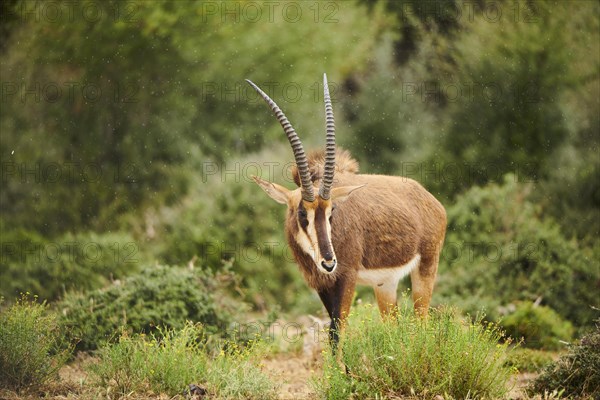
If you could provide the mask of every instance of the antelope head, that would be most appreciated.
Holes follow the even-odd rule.
[[[341,202],[353,191],[363,186],[349,186],[332,188],[334,176],[336,147],[335,140],[335,129],[333,113],[326,75],[324,75],[324,94],[326,117],[326,145],[324,170],[322,179],[316,195],[303,146],[297,134],[285,115],[273,100],[251,81],[247,81],[267,103],[277,118],[287,136],[293,151],[300,181],[300,187],[294,190],[290,190],[280,185],[266,181],[258,177],[253,177],[256,183],[276,202],[287,205],[288,209],[288,223],[295,223],[298,228],[294,239],[304,252],[312,258],[319,271],[326,274],[332,274],[337,266],[337,259],[331,242],[332,220],[332,211],[334,207],[334,202]]]

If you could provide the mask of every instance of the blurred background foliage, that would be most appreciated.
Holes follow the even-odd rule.
[[[278,123],[244,81],[247,77],[265,88],[287,114],[308,149],[324,145],[324,129],[321,75],[326,71],[331,82],[339,144],[351,150],[365,173],[401,174],[420,181],[445,204],[450,219],[435,302],[453,303],[472,313],[485,308],[490,319],[499,319],[524,302],[541,304],[576,328],[590,328],[600,301],[600,115],[600,7],[597,1],[391,1],[371,0],[315,2],[195,1],[11,1],[2,2],[0,73],[2,82],[0,154],[2,158],[0,294],[10,302],[22,291],[36,292],[43,299],[85,304],[109,285],[111,293],[121,290],[114,282],[149,270],[141,265],[201,266],[203,271],[221,271],[227,264],[239,278],[243,300],[259,311],[315,312],[321,308],[317,296],[306,288],[282,237],[284,213],[251,182],[250,175],[260,175],[291,188],[288,168],[293,157]]]

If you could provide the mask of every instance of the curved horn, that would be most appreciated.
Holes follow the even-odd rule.
[[[335,136],[335,125],[331,101],[326,74],[325,73],[323,78],[324,90],[324,97],[326,117],[326,143],[325,158],[324,173],[320,188],[319,189],[319,196],[324,199],[329,199],[335,171],[335,155],[336,151]]]
[[[312,202],[315,200],[311,178],[305,153],[301,142],[297,134],[285,115],[273,100],[256,85],[251,81],[247,79],[245,80],[253,87],[269,106],[275,115],[285,132],[292,148],[301,181],[302,197],[305,201]]]

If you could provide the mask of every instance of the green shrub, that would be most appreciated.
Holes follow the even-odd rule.
[[[600,398],[600,319],[595,330],[582,338],[579,344],[571,346],[569,353],[563,356],[557,361],[547,366],[540,375],[532,384],[529,389],[531,393],[542,393],[557,390],[562,390],[565,397],[589,397],[595,399]]]
[[[435,104],[424,100],[425,94],[416,89],[422,89],[418,83],[429,80],[428,70],[435,55],[428,49],[421,49],[416,58],[401,68],[396,67],[393,61],[394,53],[391,35],[385,35],[375,52],[369,75],[356,75],[346,81],[347,96],[341,96],[341,108],[349,122],[350,132],[339,136],[338,141],[340,145],[350,150],[353,156],[360,161],[360,170],[366,173],[392,173],[415,178],[418,162],[435,149],[435,137],[440,123],[436,116]]]
[[[440,274],[433,300],[454,305],[474,315],[485,304],[489,320],[497,320],[500,316],[499,307],[518,301],[533,301],[541,297],[542,304],[550,307],[577,327],[592,326],[595,315],[592,306],[599,306],[596,283],[600,280],[600,272],[591,256],[576,240],[565,237],[557,223],[550,218],[544,217],[542,210],[528,199],[534,185],[519,183],[513,175],[506,175],[503,184],[489,184],[484,187],[473,187],[457,198],[455,204],[447,208],[448,220],[447,234],[440,262]]]
[[[231,343],[215,355],[208,351],[203,344],[206,333],[201,326],[188,323],[180,330],[159,330],[160,337],[142,335],[124,336],[116,343],[107,345],[97,352],[99,359],[88,367],[94,385],[104,389],[111,388],[108,392],[115,398],[125,395],[151,393],[165,393],[172,396],[180,393],[191,384],[195,384],[206,389],[210,398],[229,399],[239,398],[250,399],[275,399],[275,385],[260,369],[258,360],[260,353],[258,343],[241,349]]]
[[[298,2],[296,11],[303,22],[290,24],[286,15],[278,12],[257,32],[256,21],[243,17],[244,10],[235,11],[236,26],[223,25],[220,15],[208,13],[204,2],[181,3],[174,7],[167,2],[159,5],[143,2],[136,5],[134,25],[99,17],[96,30],[91,31],[84,18],[74,18],[69,25],[59,29],[47,20],[25,21],[13,16],[40,11],[32,2],[8,1],[2,12],[19,21],[9,41],[2,22],[2,82],[64,82],[93,82],[99,93],[107,94],[90,101],[59,96],[48,101],[35,101],[25,108],[17,95],[3,98],[2,108],[0,153],[11,155],[5,161],[18,172],[2,170],[2,206],[10,227],[24,226],[51,234],[74,229],[115,228],[122,214],[134,213],[140,218],[148,205],[159,207],[165,202],[180,201],[189,183],[179,172],[197,160],[226,160],[233,154],[254,151],[275,141],[286,142],[285,135],[261,102],[241,85],[245,76],[264,86],[275,79],[277,90],[269,93],[290,116],[299,132],[324,132],[321,119],[312,117],[323,107],[312,99],[323,92],[315,85],[323,71],[329,71],[332,83],[342,74],[365,68],[371,54],[370,50],[391,19],[382,10],[365,19],[366,8],[353,3],[340,7],[336,4],[331,16],[340,36],[348,39],[334,44],[326,25],[317,30],[311,21],[312,3]],[[41,175],[56,164],[63,167],[61,180],[19,173],[21,165],[29,171],[41,165]],[[119,1],[98,3],[98,12],[105,16],[114,11]],[[220,89],[207,91],[208,86],[216,88],[221,85],[239,90],[239,95],[225,96]],[[197,68],[197,51],[207,52],[202,71]],[[287,83],[292,83],[302,94],[287,96]],[[143,82],[152,82],[156,92],[142,90]],[[41,128],[52,140],[38,140]],[[114,42],[122,43],[118,58],[114,52]],[[317,10],[321,21],[327,18],[326,10]],[[67,79],[63,72],[76,65]],[[105,59],[110,58],[112,68],[107,71]],[[265,68],[251,70],[259,62]],[[293,47],[296,51],[279,52]],[[263,37],[273,38],[267,44]],[[321,59],[313,64],[309,59]]]
[[[142,258],[138,245],[130,235],[125,233],[114,233],[98,234],[91,232],[64,235],[54,240],[47,239],[34,232],[20,230],[2,235],[1,245],[3,252],[0,264],[0,294],[9,299],[16,297],[19,293],[28,291],[37,295],[46,300],[56,300],[69,290],[89,290],[103,287],[112,279],[118,279],[137,270]]]
[[[62,315],[61,321],[68,329],[71,335],[78,341],[77,349],[84,350],[95,349],[102,343],[115,337],[122,328],[137,333],[157,333],[156,326],[181,329],[187,319],[204,324],[206,332],[225,336],[236,315],[240,315],[246,308],[245,303],[235,302],[226,295],[226,289],[235,277],[228,272],[218,275],[197,267],[192,270],[188,268],[161,266],[152,266],[144,268],[140,273],[115,282],[108,287],[83,294],[77,293],[68,294],[57,306]]]
[[[544,182],[540,182],[539,188],[532,195],[534,201],[543,205],[545,210],[559,222],[563,231],[566,236],[577,236],[583,243],[587,242],[590,258],[598,260],[600,256],[600,159],[597,155],[598,144],[591,144],[587,136],[579,145],[582,150],[574,151],[573,146],[566,146],[554,163],[562,168],[553,168],[550,172],[550,178]],[[600,135],[594,135],[594,140],[600,141]],[[594,131],[598,132],[600,128],[596,127]]]
[[[457,96],[456,101],[450,102],[447,114],[449,124],[442,150],[451,155],[446,161],[455,165],[466,179],[458,179],[448,182],[456,193],[474,184],[484,184],[490,181],[500,181],[505,173],[519,169],[519,177],[534,178],[544,177],[551,168],[556,152],[568,137],[570,127],[564,115],[564,98],[567,92],[575,87],[577,72],[567,60],[572,56],[571,51],[578,52],[582,47],[566,45],[571,37],[565,30],[566,21],[561,13],[573,11],[567,5],[551,5],[542,1],[531,1],[521,10],[536,19],[537,23],[529,23],[524,18],[504,19],[502,24],[490,24],[486,18],[477,18],[465,28],[469,33],[451,41],[452,56],[456,66],[447,84],[472,85],[470,95]],[[551,50],[544,44],[553,42],[555,47]],[[593,71],[592,65],[583,65],[586,70]]]
[[[320,302],[305,284],[289,250],[284,235],[285,208],[272,201],[251,179],[250,174],[261,174],[266,179],[273,179],[290,188],[295,187],[295,183],[283,180],[292,154],[287,144],[275,150],[255,154],[248,158],[234,160],[225,165],[210,164],[211,168],[219,168],[209,175],[210,167],[200,172],[198,181],[188,199],[175,207],[162,210],[156,236],[151,243],[157,259],[169,264],[181,265],[196,257],[200,263],[214,269],[225,260],[231,262],[233,270],[239,275],[247,297],[258,309],[271,311],[274,305],[289,309],[295,305],[301,304],[305,313],[308,303],[314,310],[322,308]],[[237,175],[233,172],[222,175],[224,168],[241,171]]]
[[[545,306],[537,306],[533,303],[529,302],[519,302],[516,307],[515,311],[502,319],[500,323],[506,331],[507,334],[517,340],[524,339],[523,346],[531,348],[553,350],[559,349],[564,346],[559,342],[571,342],[574,330],[571,323],[562,319],[556,312],[549,307]]]
[[[514,370],[504,365],[508,344],[498,344],[503,334],[492,324],[470,323],[459,319],[454,311],[446,309],[432,312],[428,320],[421,320],[405,308],[396,320],[382,322],[373,307],[358,308],[357,314],[351,317],[341,343],[343,362],[348,369],[348,373],[340,368],[330,351],[325,354],[323,377],[316,382],[317,392],[325,399],[388,398],[412,396],[431,398],[439,394],[459,399],[472,398],[499,398],[507,392],[507,382]]]
[[[515,368],[520,372],[536,372],[553,362],[552,354],[546,351],[524,348],[517,348],[509,353],[505,365]]]
[[[49,313],[45,303],[40,304],[23,295],[18,301],[0,313],[0,387],[18,391],[26,389],[32,389],[58,377],[57,371],[63,366],[70,354],[70,350],[61,339],[61,331],[55,314]],[[0,297],[0,307],[3,301]]]

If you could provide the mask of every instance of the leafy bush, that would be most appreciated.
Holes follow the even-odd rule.
[[[437,395],[450,396],[454,398],[499,398],[507,392],[506,384],[514,369],[503,366],[508,344],[497,344],[503,335],[495,326],[461,321],[454,311],[446,309],[434,311],[428,320],[421,320],[406,309],[402,311],[396,320],[382,322],[374,309],[364,307],[351,317],[341,343],[343,362],[348,369],[348,373],[339,367],[331,351],[325,354],[323,377],[317,381],[316,388],[322,397],[329,399],[380,398],[412,396],[431,398]]]
[[[436,292],[439,297],[435,300],[459,306],[474,315],[485,304],[489,319],[498,320],[500,307],[519,300],[533,301],[541,297],[543,305],[549,306],[562,317],[578,327],[591,325],[596,316],[592,306],[598,306],[596,281],[600,280],[600,271],[576,240],[565,237],[556,221],[543,216],[541,209],[527,199],[534,186],[517,182],[515,176],[507,175],[503,184],[489,184],[484,187],[474,187],[457,198],[454,205],[447,208],[448,220],[447,235],[440,263],[440,274]]]
[[[266,143],[286,140],[280,128],[247,86],[241,87],[245,76],[258,83],[276,83],[271,94],[285,110],[286,101],[295,105],[293,117],[301,131],[308,132],[322,128],[321,120],[312,117],[318,107],[312,99],[322,92],[317,85],[324,70],[333,74],[364,67],[371,48],[390,19],[381,11],[371,18],[364,18],[365,8],[353,3],[335,9],[331,15],[338,33],[347,39],[333,45],[327,23],[316,29],[311,16],[315,10],[309,3],[298,2],[297,7],[303,23],[289,23],[287,16],[279,11],[257,31],[256,22],[245,17],[245,8],[233,8],[235,25],[228,27],[201,2],[173,4],[165,0],[152,5],[143,2],[135,7],[135,24],[98,17],[97,30],[91,31],[85,18],[73,18],[68,27],[59,28],[45,19],[36,22],[20,20],[3,54],[2,73],[4,82],[51,82],[61,89],[56,97],[31,102],[24,108],[19,95],[11,95],[3,101],[1,153],[11,155],[9,163],[13,169],[3,179],[2,201],[10,228],[23,226],[52,236],[73,229],[115,229],[121,215],[133,212],[139,216],[146,206],[178,201],[190,183],[180,169],[208,157],[222,161],[234,153],[256,151]],[[78,86],[75,96],[64,96],[65,84],[94,83],[94,98],[88,100]],[[39,11],[32,3],[11,2],[3,14],[14,15]],[[98,3],[98,13],[105,17],[122,5],[118,0]],[[31,171],[40,166],[38,175],[20,173],[21,164]],[[63,176],[44,176],[55,172],[57,164]],[[116,55],[113,46],[117,42],[122,49]],[[42,133],[53,140],[37,140]],[[257,120],[269,121],[268,130]],[[79,12],[88,3],[84,2],[76,7]],[[99,59],[110,60],[110,68]],[[142,90],[151,85],[154,91]],[[273,38],[267,44],[263,37]],[[264,68],[254,68],[259,62]]]
[[[518,171],[519,177],[536,179],[546,177],[556,152],[568,137],[570,127],[564,111],[564,100],[567,93],[582,82],[575,78],[580,72],[569,63],[572,51],[579,53],[583,46],[574,46],[577,50],[566,44],[571,38],[565,29],[566,22],[561,12],[570,12],[564,5],[556,6],[540,1],[533,1],[521,11],[526,18],[505,19],[500,27],[483,18],[478,18],[465,29],[469,33],[452,42],[452,53],[456,66],[449,83],[469,89],[469,95],[457,96],[448,111],[449,125],[443,148],[451,155],[447,161],[454,164],[469,179],[459,179],[449,183],[449,190],[459,191],[473,184],[484,184],[490,181],[500,181],[505,173]],[[590,72],[594,70],[593,63],[582,63],[578,67]],[[528,23],[527,18],[535,19],[537,23]],[[547,46],[550,41],[555,45],[551,48]]]
[[[239,315],[246,309],[245,304],[233,301],[225,294],[225,290],[235,277],[226,271],[220,276],[198,267],[192,270],[178,267],[152,266],[144,268],[140,273],[115,282],[105,289],[100,289],[83,294],[73,293],[67,295],[57,306],[62,315],[61,323],[65,325],[72,336],[79,341],[77,348],[81,350],[95,349],[102,343],[115,337],[121,328],[138,333],[157,333],[156,327],[161,326],[178,329],[183,327],[186,320],[203,323],[207,333],[225,335],[234,318]]]
[[[127,233],[113,233],[99,234],[91,232],[64,235],[54,240],[45,239],[35,232],[19,230],[2,235],[1,243],[3,254],[0,264],[0,294],[9,299],[15,298],[18,293],[27,291],[38,294],[42,299],[55,300],[63,295],[66,291],[74,289],[81,290],[97,289],[106,285],[110,279],[118,279],[136,270],[143,257],[137,242]]]
[[[58,377],[57,371],[64,365],[70,354],[70,350],[61,339],[61,331],[55,314],[49,313],[45,303],[39,304],[35,300],[30,300],[27,295],[23,295],[16,303],[0,313],[0,387],[18,391],[26,389],[32,389]],[[3,301],[0,297],[0,306]]]
[[[241,349],[231,344],[216,355],[212,355],[201,343],[206,332],[201,326],[188,323],[180,330],[159,330],[160,337],[140,335],[121,337],[118,343],[110,344],[100,349],[97,353],[99,360],[88,366],[94,385],[100,388],[114,388],[109,391],[115,399],[125,395],[150,393],[165,393],[172,396],[180,393],[191,384],[205,388],[210,398],[225,399],[275,399],[275,384],[260,370],[259,361],[260,352],[258,343]]]
[[[317,297],[308,290],[288,248],[284,235],[285,208],[275,203],[252,181],[250,174],[262,174],[263,178],[275,180],[290,188],[295,187],[294,183],[284,179],[292,155],[289,146],[285,145],[276,150],[254,155],[249,158],[242,158],[225,165],[210,164],[219,170],[214,171],[208,167],[198,176],[199,180],[190,194],[179,206],[163,210],[157,219],[161,221],[156,230],[158,235],[152,240],[156,257],[169,264],[183,264],[196,257],[200,263],[211,268],[221,265],[223,259],[231,262],[232,268],[240,277],[248,299],[261,310],[272,310],[275,305],[288,308],[300,303],[305,313],[307,306],[320,310],[321,304]],[[222,168],[238,169],[239,174],[225,173]]]
[[[505,365],[515,368],[520,372],[537,372],[553,362],[552,354],[545,351],[525,348],[516,348],[509,353]]]
[[[567,397],[589,397],[595,399],[600,398],[600,320],[598,320],[594,331],[584,336],[579,344],[571,346],[569,353],[563,356],[556,362],[546,367],[539,377],[534,381],[530,388],[531,393],[542,393],[557,390],[564,390],[563,394]]]
[[[441,76],[445,75],[450,57],[440,52],[442,46],[438,42],[439,36],[424,25],[402,14],[402,29],[415,22],[414,29],[420,43],[408,60],[399,67],[393,59],[408,57],[408,51],[396,49],[393,35],[382,35],[382,39],[374,52],[369,71],[365,74],[355,74],[347,78],[342,88],[341,107],[348,122],[347,133],[343,132],[336,139],[340,145],[348,149],[359,162],[362,173],[380,173],[405,176],[426,183],[427,188],[439,199],[445,198],[450,193],[439,190],[445,187],[437,182],[431,182],[431,177],[439,178],[439,165],[443,142],[447,134],[445,101],[439,82]],[[386,8],[409,10],[418,3],[408,1],[378,2]],[[400,41],[409,39],[404,31]],[[429,22],[433,19],[430,13],[427,18]]]
[[[588,242],[588,251],[591,259],[600,259],[600,159],[597,155],[600,144],[594,142],[600,141],[600,135],[596,135],[592,138],[581,139],[578,145],[581,149],[576,149],[572,146],[565,146],[557,158],[555,163],[561,167],[550,170],[550,178],[546,181],[540,183],[539,190],[532,194],[532,200],[544,206],[548,213],[556,218],[566,236],[575,236],[584,243]],[[600,131],[600,127],[596,127],[595,132]]]
[[[530,302],[519,302],[516,307],[515,311],[502,319],[500,323],[506,331],[507,334],[518,340],[524,338],[524,346],[538,349],[555,350],[562,347],[560,341],[567,342],[572,341],[573,331],[573,327],[571,323],[562,319],[556,312],[549,307],[545,306],[537,306]]]
[[[427,72],[424,66],[428,64],[433,55],[426,51],[419,52],[417,59],[409,63],[401,69],[394,66],[391,36],[386,35],[376,50],[370,73],[365,76],[358,75],[347,79],[344,86],[347,96],[342,97],[342,110],[349,121],[351,132],[338,137],[338,142],[352,152],[353,156],[360,161],[361,170],[370,173],[399,173],[405,176],[416,172],[419,161],[434,148],[436,130],[438,122],[432,110],[435,106],[423,100],[424,96],[418,83],[427,79]]]

